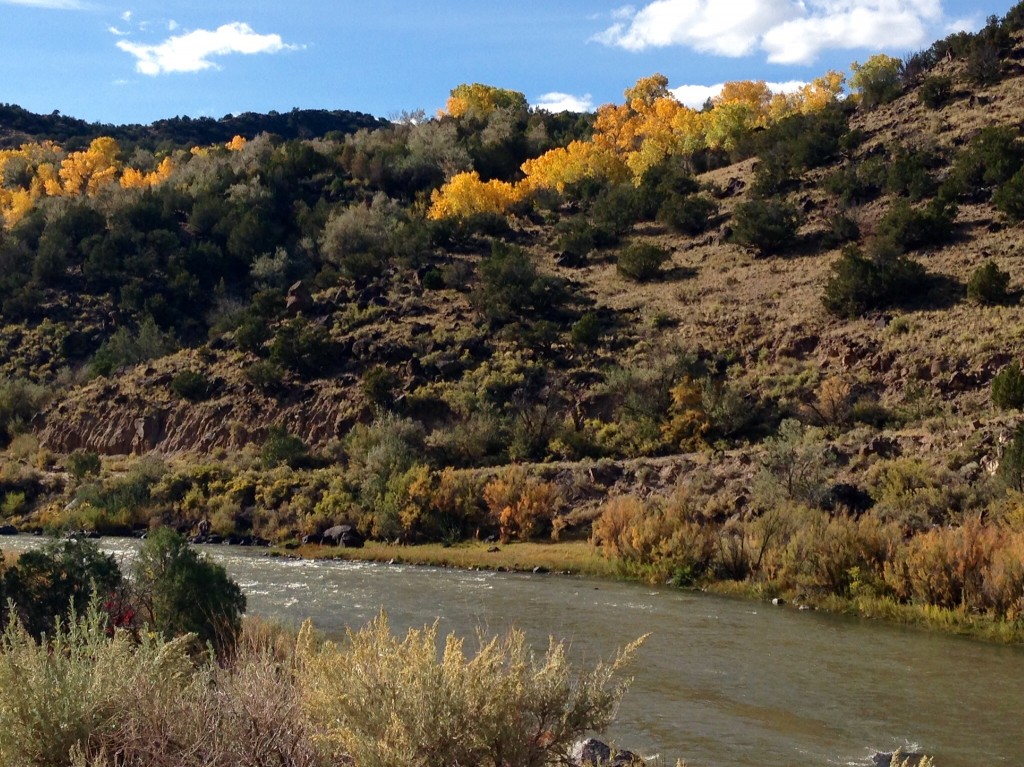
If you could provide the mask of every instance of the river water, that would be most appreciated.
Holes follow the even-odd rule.
[[[1001,646],[876,623],[664,588],[578,578],[272,558],[257,549],[201,546],[241,584],[248,598],[249,612],[296,624],[307,618],[329,636],[364,625],[385,608],[395,631],[440,621],[441,633],[501,632],[516,625],[542,650],[551,634],[570,643],[573,659],[587,663],[612,656],[615,649],[649,632],[631,670],[634,678],[608,739],[670,765],[682,758],[692,767],[774,767],[869,764],[872,753],[914,745],[935,756],[937,767],[1024,766],[1024,648]],[[113,539],[100,541],[102,549],[130,558],[137,542]],[[3,551],[24,550],[40,540],[23,536],[0,540]]]

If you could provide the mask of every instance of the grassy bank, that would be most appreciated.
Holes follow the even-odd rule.
[[[615,562],[605,559],[589,542],[579,541],[553,543],[525,542],[498,544],[472,541],[449,545],[435,543],[411,546],[395,545],[371,541],[362,548],[344,548],[313,546],[303,546],[295,553],[308,558],[338,558],[347,560],[386,563],[390,562],[415,565],[516,572],[548,572],[609,578],[619,576],[620,572]]]

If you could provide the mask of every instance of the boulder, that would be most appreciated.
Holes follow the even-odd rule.
[[[628,767],[646,764],[641,756],[631,751],[625,750],[612,750],[610,746],[599,740],[590,738],[576,743],[570,751],[570,763],[576,767]]]
[[[362,548],[365,542],[364,538],[352,525],[338,525],[325,530],[321,538],[322,545],[339,546],[350,548]]]
[[[291,317],[301,313],[308,313],[314,306],[314,302],[311,294],[304,282],[300,281],[290,286],[287,293],[286,302],[286,311]]]
[[[919,752],[905,752],[899,749],[895,752],[880,752],[875,754],[872,758],[872,763],[873,767],[922,767],[931,763],[929,755]]]
[[[0,527],[0,536],[12,536],[18,534],[18,530],[13,525],[5,524]]]

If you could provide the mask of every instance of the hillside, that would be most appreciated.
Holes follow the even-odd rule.
[[[626,569],[649,577],[746,579],[804,593],[880,597],[1012,618],[1021,610],[1024,435],[1015,428],[1024,397],[1021,373],[1024,186],[1024,44],[1020,6],[976,35],[955,35],[903,63],[877,56],[855,74],[855,97],[844,100],[823,84],[788,104],[745,83],[700,116],[673,105],[656,77],[638,83],[624,105],[588,116],[530,112],[520,94],[464,85],[439,119],[320,139],[257,136],[244,145],[167,153],[166,171],[141,188],[114,184],[75,198],[60,184],[25,208],[1,237],[0,434],[10,442],[0,488],[4,517],[25,528],[70,526],[124,531],[162,522],[189,529],[206,517],[217,532],[294,542],[344,520],[381,539],[450,540],[493,533],[509,539],[592,534]],[[969,533],[983,552],[970,568],[985,585],[921,585],[916,576],[939,560],[957,562]],[[643,154],[681,136],[684,119],[704,126],[699,148]],[[47,159],[28,151],[17,162],[25,196]],[[167,142],[187,145],[198,135],[168,122]],[[668,128],[654,119],[662,107],[680,118]]]
[[[36,114],[12,104],[0,104],[0,149],[12,149],[28,142],[53,141],[72,149],[84,148],[94,139],[105,136],[114,138],[122,144],[151,151],[161,148],[226,143],[238,134],[250,139],[262,133],[275,134],[286,140],[321,138],[332,132],[348,134],[360,129],[373,129],[385,126],[385,121],[363,113],[340,110],[306,110],[294,109],[287,113],[225,115],[220,119],[179,117],[159,120],[149,125],[134,124],[121,126],[91,123],[57,113],[46,115]]]

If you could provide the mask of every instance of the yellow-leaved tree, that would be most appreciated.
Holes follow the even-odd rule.
[[[519,197],[516,187],[509,183],[498,180],[482,181],[477,171],[458,173],[439,189],[432,192],[428,218],[435,220],[451,218],[466,218],[476,214],[485,213],[505,214]]]

